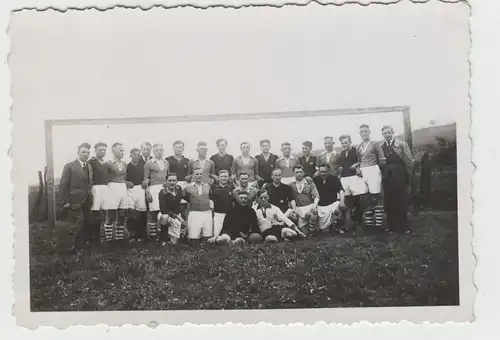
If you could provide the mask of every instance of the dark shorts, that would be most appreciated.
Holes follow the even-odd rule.
[[[275,236],[278,240],[279,241],[282,239],[281,234],[281,232],[284,227],[284,225],[273,225],[272,227],[262,232],[262,238],[264,239],[268,236]]]

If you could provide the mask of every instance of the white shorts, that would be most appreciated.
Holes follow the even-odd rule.
[[[93,185],[91,189],[92,197],[92,203],[91,210],[94,211],[98,211],[102,209],[104,210],[105,208],[105,203],[107,199],[108,191],[108,186],[106,185]]]
[[[145,211],[147,210],[146,201],[146,196],[145,189],[143,189],[141,185],[136,185],[132,188],[128,188],[129,200],[129,207],[130,209],[134,209],[138,211]]]
[[[129,199],[127,187],[125,183],[110,182],[108,185],[108,191],[107,196],[105,200],[104,207],[105,205],[106,210],[125,209],[129,209]]]
[[[355,175],[354,176],[344,177],[341,178],[341,183],[344,190],[346,196],[354,196],[364,194],[368,192],[368,188],[365,182],[362,177]]]
[[[189,183],[186,181],[178,181],[177,184],[179,186],[184,190],[187,186]],[[186,200],[182,199],[180,203],[182,204],[186,204],[187,202]]]
[[[206,211],[190,211],[188,215],[187,226],[189,239],[199,239],[203,236],[204,237],[213,237],[213,227],[212,210]]]
[[[213,233],[215,237],[219,236],[223,226],[224,219],[226,215],[226,213],[219,213],[215,212],[214,214],[214,218],[213,225],[214,233]]]
[[[152,211],[159,211],[160,209],[159,198],[159,194],[163,188],[163,184],[156,184],[158,185],[153,185],[148,187],[147,191],[151,194],[152,198],[152,202],[149,202],[149,210]]]
[[[159,221],[161,225],[168,226],[168,235],[172,236],[176,238],[180,238],[181,236],[181,228],[182,224],[180,220],[179,219],[170,217],[168,214],[163,214],[159,213],[158,216],[158,221]]]
[[[282,183],[286,185],[288,185],[294,182],[295,181],[295,177],[283,177],[281,180]]]
[[[298,221],[298,225],[296,225],[300,228],[303,227],[309,223],[310,216],[311,210],[313,206],[312,204],[309,205],[301,207],[297,207],[296,209],[299,216]]]
[[[378,165],[374,165],[374,166],[365,167],[361,168],[361,171],[363,179],[368,188],[369,193],[374,194],[379,194],[381,191],[382,182],[382,178],[380,169]]]
[[[334,213],[338,207],[340,203],[338,200],[330,205],[326,206],[318,206],[318,216],[319,228],[322,229],[329,227],[332,221],[332,217]]]

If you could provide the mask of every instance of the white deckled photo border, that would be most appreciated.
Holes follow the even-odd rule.
[[[28,229],[18,227],[28,224],[26,212],[27,200],[27,187],[21,184],[24,180],[15,170],[16,159],[22,156],[15,150],[28,145],[29,136],[24,135],[21,129],[12,128],[12,156],[13,167],[12,178],[14,197],[13,212],[16,229],[14,249],[15,261],[14,286],[16,290],[14,313],[23,318],[18,324],[31,328],[48,325],[63,329],[69,325],[89,325],[106,324],[111,327],[125,324],[146,325],[153,321],[159,324],[182,325],[187,319],[192,324],[218,324],[230,322],[234,323],[255,324],[264,320],[271,324],[289,324],[294,323],[313,324],[320,320],[327,323],[353,324],[363,320],[373,323],[388,322],[397,323],[403,320],[419,323],[429,321],[437,323],[443,323],[449,320],[451,315],[456,322],[471,321],[475,292],[473,281],[474,259],[472,255],[472,199],[471,180],[473,172],[473,166],[471,162],[471,141],[469,137],[470,115],[466,115],[456,118],[462,123],[457,125],[457,143],[458,153],[457,166],[460,170],[458,185],[459,207],[460,299],[461,307],[416,307],[362,308],[305,310],[213,311],[165,311],[101,312],[48,312],[26,313],[26,308],[29,308],[29,276],[28,235]],[[46,8],[42,6],[30,6],[29,1],[25,8]],[[376,3],[394,3],[398,1],[384,0]],[[208,6],[207,2],[201,1],[200,7]],[[169,3],[166,7],[174,7],[183,3],[175,5]],[[112,7],[98,4],[97,8]],[[57,6],[50,7],[63,10],[63,7]],[[128,1],[122,1],[123,5],[128,6]],[[236,3],[235,7],[240,7],[242,3]],[[144,9],[150,5],[140,5]],[[368,4],[368,0],[359,3]],[[84,8],[76,6],[70,8]],[[196,120],[199,116],[192,118]]]

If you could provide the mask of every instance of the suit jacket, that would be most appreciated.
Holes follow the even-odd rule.
[[[399,157],[402,160],[398,162],[391,162],[390,159],[387,159],[388,154],[385,154],[384,145],[386,141],[381,142],[380,145],[381,145],[387,160],[385,165],[382,166],[382,178],[384,179],[388,177],[389,173],[392,173],[393,177],[400,180],[408,183],[411,177],[413,171],[414,163],[412,153],[407,143],[401,140],[395,139],[394,143],[391,147]]]
[[[330,173],[335,176],[339,176],[339,166],[341,154],[340,152],[335,151],[334,150],[335,154],[331,155],[329,162],[327,162],[326,153],[327,152],[323,152],[320,156],[317,157],[317,164],[318,168],[321,164],[326,163],[330,164]]]
[[[92,185],[92,168],[87,161],[88,175],[77,159],[64,166],[60,182],[61,201],[63,204],[70,203],[72,208],[75,209],[80,207],[88,200],[92,199],[91,189]]]

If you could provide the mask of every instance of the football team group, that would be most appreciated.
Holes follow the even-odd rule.
[[[193,244],[202,240],[217,244],[233,244],[288,241],[307,237],[312,233],[341,229],[343,225],[358,225],[403,233],[407,230],[408,188],[413,165],[412,153],[407,143],[394,137],[394,130],[390,125],[382,128],[383,142],[372,140],[369,126],[361,124],[359,131],[362,142],[354,148],[350,135],[340,135],[341,151],[334,150],[334,137],[324,137],[324,151],[318,156],[311,155],[312,143],[307,141],[302,144],[301,157],[293,157],[290,143],[281,143],[281,157],[270,152],[271,144],[269,140],[260,141],[261,154],[252,157],[250,143],[240,143],[241,155],[234,157],[226,152],[227,142],[224,138],[216,141],[218,152],[209,158],[207,142],[198,142],[196,159],[183,157],[184,143],[180,141],[173,142],[173,155],[165,158],[162,144],[143,143],[139,148],[131,148],[129,164],[123,162],[124,146],[117,142],[111,146],[112,160],[104,161],[108,146],[101,141],[94,145],[95,155],[90,159],[90,143],[82,143],[78,148],[77,159],[65,165],[60,182],[61,201],[65,209],[70,210],[77,229],[74,245],[75,250],[96,246],[103,243],[118,247],[125,242],[160,242],[164,245],[185,240]]]

